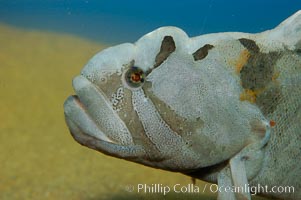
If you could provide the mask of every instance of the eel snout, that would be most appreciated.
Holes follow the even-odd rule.
[[[134,144],[132,137],[124,123],[113,110],[109,102],[102,93],[100,89],[84,77],[82,76],[77,76],[73,81],[73,86],[77,95],[68,96],[64,104],[64,108],[65,120],[74,139],[79,143],[83,145],[109,155],[122,158],[135,157],[139,157],[140,155],[145,153],[142,147]]]

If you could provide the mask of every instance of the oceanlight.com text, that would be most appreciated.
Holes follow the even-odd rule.
[[[251,193],[251,195],[255,195],[259,193],[294,193],[296,189],[292,186],[274,186],[270,187],[266,185],[252,185],[252,186],[248,184],[240,187],[234,186],[219,186],[216,184],[206,184],[202,186],[198,186],[193,184],[185,184],[187,185],[179,184],[175,184],[171,186],[170,185],[156,184],[139,184],[135,185],[126,185],[125,190],[129,192],[133,192],[149,194],[161,194],[165,195],[171,192],[178,193],[215,193],[222,192],[229,193],[227,192],[238,193]]]

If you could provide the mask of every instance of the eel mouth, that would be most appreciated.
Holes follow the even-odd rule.
[[[132,136],[124,123],[113,110],[110,102],[99,88],[83,76],[80,75],[74,78],[73,85],[76,95],[69,96],[64,103],[64,109],[65,119],[71,134],[78,143],[106,154],[122,158],[133,157],[137,157],[145,152],[142,147],[134,144]]]
[[[96,139],[101,140],[112,143],[116,143],[115,142],[105,135],[100,129],[97,125],[96,123],[87,112],[86,108],[85,107],[80,101],[79,97],[77,95],[73,95],[68,97],[64,104],[64,110],[66,122],[72,134],[73,135],[74,135],[78,134],[76,130],[76,129],[80,129],[80,132],[88,135],[95,138]]]

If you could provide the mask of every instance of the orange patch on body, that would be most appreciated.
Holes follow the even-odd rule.
[[[240,72],[243,67],[248,61],[251,55],[249,51],[246,49],[245,49],[242,51],[241,52],[237,60],[236,59],[234,66],[235,64],[235,71],[236,73],[240,73]]]
[[[248,101],[252,103],[255,103],[256,101],[256,94],[253,90],[247,89],[246,88],[243,92],[243,93],[240,94],[240,101]]]
[[[265,90],[263,89],[253,90],[249,89],[245,89],[240,95],[240,101],[248,101],[252,103],[255,103],[256,101],[256,97]]]
[[[270,122],[270,126],[273,127],[276,125],[276,122],[272,120]]]

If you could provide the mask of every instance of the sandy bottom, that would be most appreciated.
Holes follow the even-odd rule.
[[[64,122],[63,109],[63,102],[73,91],[71,85],[72,77],[78,74],[83,66],[91,56],[102,49],[104,45],[93,43],[73,36],[33,31],[25,31],[0,24],[0,153],[0,199],[11,200],[20,199],[24,200],[28,199],[33,200],[50,199],[63,200],[70,199],[74,200],[133,199],[216,199],[216,194],[210,194],[208,188],[205,194],[199,193],[194,194],[184,193],[153,194],[138,193],[136,189],[132,192],[128,192],[125,188],[141,184],[159,184],[172,187],[176,184],[186,185],[191,183],[191,179],[183,175],[154,169],[103,155],[80,145],[73,140]],[[197,186],[202,190],[206,183],[197,180]],[[258,200],[264,198],[254,198]]]

